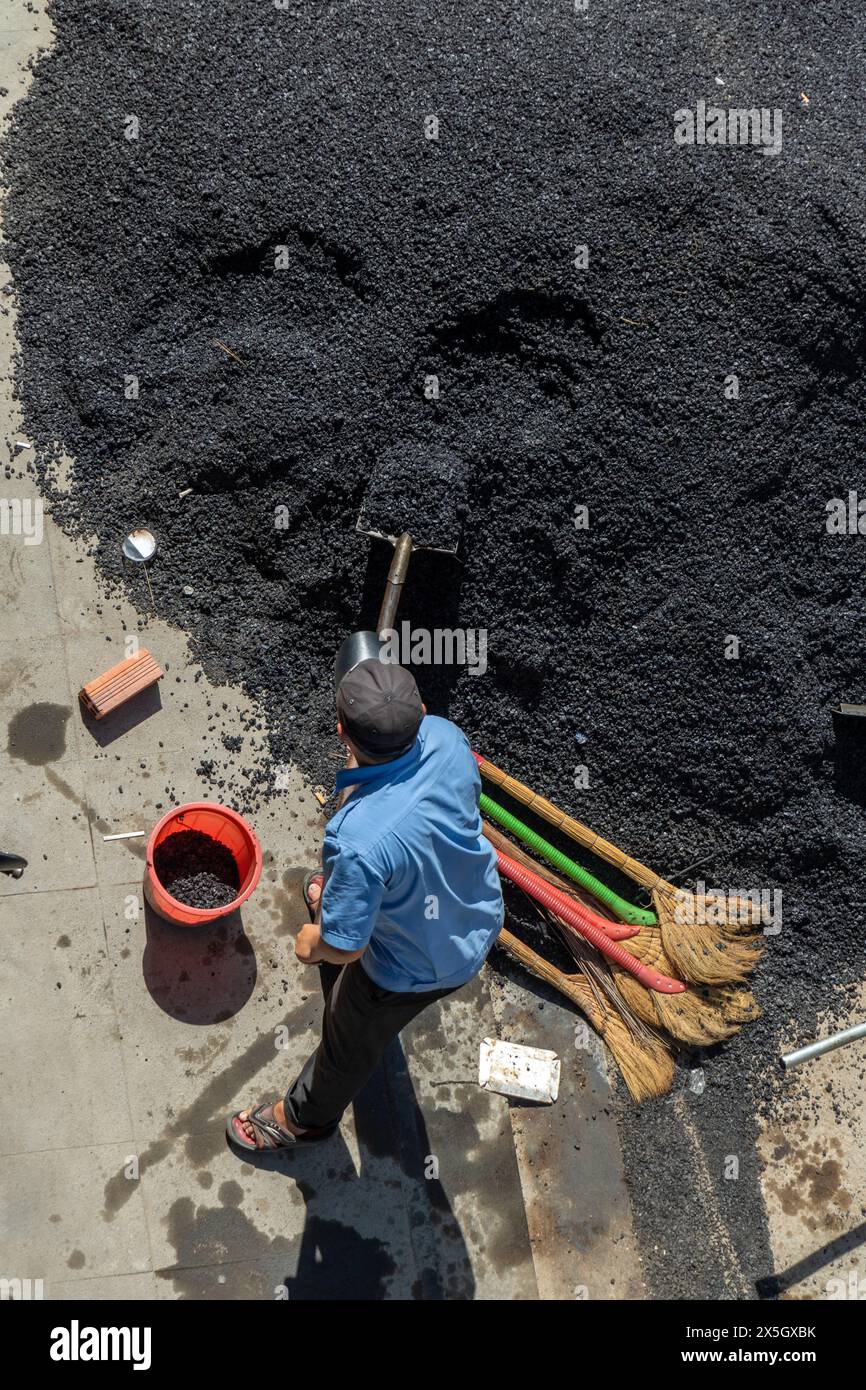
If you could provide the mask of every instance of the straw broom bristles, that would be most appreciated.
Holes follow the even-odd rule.
[[[655,1021],[649,1026],[633,1012],[617,987],[609,964],[590,943],[585,940],[551,911],[532,900],[532,905],[539,914],[553,925],[562,942],[586,979],[594,995],[600,1003],[605,1003],[619,1014],[631,1034],[636,1037],[651,1037],[656,1030]]]
[[[745,981],[755,968],[763,952],[763,945],[758,935],[734,933],[728,926],[708,919],[716,904],[714,899],[707,908],[707,897],[683,893],[667,883],[659,882],[651,894],[666,955],[673,968],[673,973],[692,983],[715,985]]]
[[[574,985],[580,996],[579,1006],[610,1050],[622,1075],[632,1099],[638,1103],[668,1093],[673,1083],[675,1068],[671,1050],[657,1034],[651,1041],[635,1039],[614,1009],[596,1000],[587,984],[577,979]]]
[[[643,886],[651,896],[666,952],[673,971],[688,982],[715,985],[743,981],[755,969],[762,949],[755,935],[742,935],[759,920],[760,914],[749,899],[737,897],[722,900],[679,889],[608,841],[484,759],[478,758],[482,775],[562,832]]]
[[[717,986],[695,986],[686,994],[678,997],[652,994],[653,1003],[660,1022],[671,1035],[694,1046],[707,1047],[732,1037],[744,1024],[758,1018],[760,1010],[751,992],[733,984]]]
[[[709,1046],[731,1037],[747,1022],[759,1016],[759,1009],[750,991],[733,982],[711,985],[692,983],[684,995],[670,996],[647,990],[626,971],[614,968],[614,977],[617,987],[628,1005],[644,1022],[661,1026],[676,1040],[695,1046]],[[677,970],[666,952],[663,933],[657,928],[646,928],[628,942],[628,950],[644,963],[666,974],[676,976]]]
[[[619,1068],[632,1099],[638,1103],[667,1093],[674,1080],[674,1062],[670,1049],[657,1033],[643,1033],[638,1037],[606,1002],[595,993],[588,982],[575,975],[568,975],[551,965],[504,928],[497,943],[534,975],[552,985],[578,1006],[591,1025],[604,1040]]]
[[[697,984],[681,995],[668,995],[649,990],[625,970],[612,966],[611,979],[627,1008],[646,1025],[663,1028],[674,1040],[693,1046],[710,1046],[730,1038],[747,1022],[759,1017],[759,1009],[750,991],[733,983],[711,986]],[[628,949],[640,960],[665,974],[676,974],[666,954],[659,929],[643,929],[639,936],[629,940]],[[570,937],[563,931],[565,943],[571,946]]]
[[[707,1047],[729,1039],[746,1023],[758,1017],[759,1009],[750,991],[736,985],[706,986],[696,985],[684,994],[676,996],[661,995],[646,989],[627,972],[614,968],[616,984],[627,1004],[645,1023],[661,1027],[678,1041],[693,1046]]]
[[[542,906],[528,895],[528,901],[539,915],[553,925],[585,978],[565,974],[538,957],[546,972],[542,977],[548,979],[582,1007],[584,1012],[609,1045],[626,1078],[630,1093],[637,1099],[659,1094],[658,1085],[668,1090],[673,1078],[673,1058],[666,1040],[659,1034],[659,1020],[651,1013],[645,1021],[634,1012],[618,986],[608,962],[585,940],[578,935],[551,910]],[[588,988],[600,1017],[590,1017],[588,995],[578,1000],[574,984]],[[641,994],[651,994],[635,981]],[[599,1026],[602,1020],[606,1022],[607,1034]],[[518,945],[522,951],[529,951],[521,941]],[[530,868],[533,861],[527,857]],[[670,1065],[670,1078],[666,1058]],[[557,876],[551,873],[554,883]]]
[[[694,1046],[709,1046],[732,1037],[743,1024],[757,1017],[759,1010],[751,993],[732,982],[716,983],[710,986],[701,981],[691,982],[692,987],[684,995],[668,996],[649,991],[625,971],[615,968],[610,978],[628,1009],[647,1026],[664,1028],[675,1040]],[[665,951],[664,932],[659,928],[645,928],[628,942],[628,948],[638,959],[665,974],[676,977],[681,971]],[[495,828],[484,823],[484,833],[496,847],[502,849],[553,884],[566,890],[573,887],[552,870],[540,865]],[[566,945],[575,953],[573,932],[560,932]],[[554,914],[545,914],[557,924]],[[578,891],[572,896],[583,897]]]

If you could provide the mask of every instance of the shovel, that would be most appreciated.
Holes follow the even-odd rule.
[[[13,878],[20,879],[27,865],[27,860],[16,854],[0,851],[0,872],[7,874]]]
[[[379,639],[393,628],[412,554],[421,548],[455,556],[461,538],[466,484],[466,465],[456,454],[440,446],[426,446],[413,441],[395,446],[383,455],[372,474],[356,525],[356,531],[376,539],[390,542],[394,550],[376,629]]]

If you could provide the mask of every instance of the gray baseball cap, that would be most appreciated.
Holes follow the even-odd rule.
[[[346,733],[364,755],[378,761],[388,761],[408,751],[413,745],[424,714],[420,694],[414,678],[409,671],[397,664],[372,658],[358,664],[343,677],[337,692],[337,712]]]

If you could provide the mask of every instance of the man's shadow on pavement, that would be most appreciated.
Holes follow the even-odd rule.
[[[441,1181],[426,1174],[432,1166],[426,1123],[415,1095],[399,1038],[392,1041],[378,1069],[352,1105],[361,1164],[360,1174],[341,1131],[323,1144],[285,1154],[237,1154],[244,1163],[282,1173],[295,1183],[308,1208],[295,1273],[283,1278],[289,1301],[374,1301],[388,1298],[430,1300],[472,1300],[476,1286],[464,1238]],[[365,1173],[365,1158],[383,1161],[383,1174]],[[387,1159],[392,1159],[394,1176],[387,1177]],[[399,1267],[408,1253],[413,1268]],[[405,1209],[406,1226],[399,1219],[400,1208]],[[382,1201],[387,1192],[394,1201]]]
[[[393,1040],[378,1070],[353,1104],[355,1127],[362,1167],[354,1182],[365,1184],[364,1156],[392,1161],[401,1178],[391,1186],[394,1202],[405,1206],[408,1238],[402,1231],[387,1203],[383,1208],[381,1182],[369,1185],[368,1203],[380,1205],[378,1211],[369,1210],[369,1228],[382,1234],[363,1234],[337,1217],[341,1206],[359,1200],[366,1206],[364,1190],[348,1194],[344,1185],[347,1173],[354,1174],[354,1165],[342,1136],[331,1142],[340,1145],[343,1153],[333,1155],[340,1176],[324,1190],[307,1183],[298,1169],[298,1187],[309,1206],[295,1275],[285,1279],[289,1300],[375,1300],[390,1297],[425,1300],[473,1299],[475,1279],[462,1233],[439,1177],[428,1178],[430,1147],[423,1113],[417,1101],[399,1039]],[[407,1237],[414,1270],[398,1269],[394,1256],[400,1257]],[[397,1250],[390,1247],[387,1230],[397,1234]],[[319,1214],[334,1201],[335,1217]]]
[[[467,1247],[431,1154],[425,1118],[417,1099],[399,1037],[392,1040],[372,1077],[352,1103],[362,1172],[356,1174],[354,1161],[341,1131],[323,1144],[288,1154],[237,1155],[250,1163],[282,1172],[295,1181],[308,1209],[295,1273],[284,1278],[289,1301],[371,1301],[392,1297],[423,1300],[472,1300],[476,1286]],[[366,1155],[384,1164],[391,1158],[395,1176],[386,1178],[363,1171]],[[405,1208],[407,1230],[402,1230],[391,1203],[382,1203],[383,1190],[393,1193],[394,1202]],[[336,969],[320,969],[324,995],[334,984]],[[400,1269],[394,1256],[409,1253],[413,1270]]]

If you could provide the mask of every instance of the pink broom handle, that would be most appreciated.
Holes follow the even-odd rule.
[[[645,965],[615,941],[597,924],[602,920],[578,904],[572,898],[546,882],[497,849],[498,867],[500,874],[518,886],[568,924],[608,959],[635,977],[647,988],[660,993],[675,994],[684,992],[687,987],[682,981],[673,979]]]
[[[641,928],[637,926],[614,922],[599,915],[597,919],[598,924],[608,938],[613,941],[623,941],[640,934]],[[570,895],[566,895],[570,903],[576,902]]]

